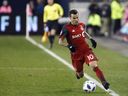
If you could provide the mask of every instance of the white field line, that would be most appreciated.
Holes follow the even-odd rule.
[[[72,70],[74,71],[74,69],[70,63],[69,63],[65,60],[58,56],[58,55],[47,49],[42,45],[36,42],[36,41],[29,37],[26,37],[26,39],[34,45],[38,47],[50,55],[54,58],[61,62]],[[103,84],[101,84],[96,80],[88,75],[89,74],[84,73],[84,77],[88,79],[89,80],[91,80],[95,82],[95,84],[105,91],[111,96],[119,96],[119,94],[118,94],[112,90],[111,89],[105,90],[102,85]]]

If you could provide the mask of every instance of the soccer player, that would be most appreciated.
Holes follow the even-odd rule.
[[[52,48],[54,41],[55,35],[57,30],[58,24],[58,19],[62,17],[63,15],[63,10],[62,6],[57,3],[54,3],[54,0],[47,0],[48,4],[44,7],[44,27],[48,26],[49,31],[48,34],[49,39],[50,43],[50,47],[48,48]]]
[[[109,85],[110,85],[106,80],[101,70],[98,66],[97,63],[98,59],[97,58],[93,52],[92,50],[87,43],[86,39],[89,39],[91,41],[93,49],[94,48],[96,48],[97,44],[95,40],[86,32],[85,31],[85,24],[81,22],[79,22],[79,14],[77,10],[73,9],[72,11],[71,9],[69,13],[70,23],[64,25],[64,26],[60,34],[59,39],[59,44],[68,48],[69,48],[69,49],[71,53],[71,57],[73,66],[76,72],[76,76],[78,80],[79,79],[83,77],[84,75],[83,68],[83,64],[85,63],[89,65],[93,70],[96,74],[99,79],[106,90],[109,89]],[[67,42],[63,40],[66,38]]]

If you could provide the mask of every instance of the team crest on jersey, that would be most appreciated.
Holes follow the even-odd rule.
[[[72,31],[73,32],[75,32],[74,28]]]

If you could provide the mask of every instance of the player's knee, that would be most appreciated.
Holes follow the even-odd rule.
[[[90,62],[89,65],[92,69],[93,69],[98,66],[97,63],[97,61],[92,61],[94,62]]]
[[[51,31],[51,35],[55,35],[56,31],[57,30],[53,29]]]

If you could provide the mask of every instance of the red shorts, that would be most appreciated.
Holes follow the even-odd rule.
[[[93,50],[90,50],[86,52],[79,52],[71,53],[72,62],[74,69],[75,67],[76,72],[82,72],[83,70],[83,65],[84,63],[88,64],[93,61],[98,61],[97,57],[95,55],[92,51]]]

